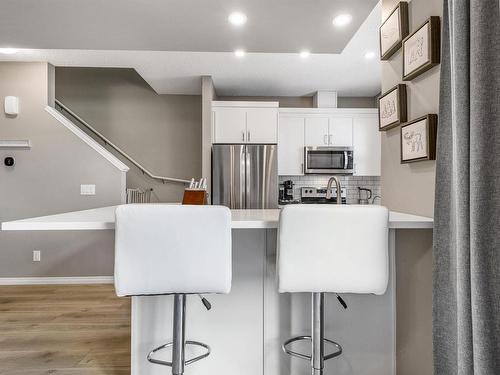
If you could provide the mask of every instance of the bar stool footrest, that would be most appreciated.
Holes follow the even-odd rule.
[[[294,357],[307,360],[311,360],[312,358],[311,356],[291,350],[288,346],[294,342],[299,341],[305,340],[312,341],[311,336],[298,336],[290,339],[284,342],[282,346],[283,351],[287,354]],[[331,344],[337,348],[337,350],[331,353],[324,356],[322,360],[328,360],[338,356],[342,353],[342,347],[337,343],[331,340],[324,338],[323,340],[327,343]]]
[[[186,346],[189,345],[197,346],[205,348],[206,352],[200,355],[185,361],[186,366],[205,358],[210,355],[211,351],[210,346],[201,342],[195,341],[190,341],[186,341]],[[152,363],[172,367],[172,362],[168,361],[165,361],[153,358],[153,354],[157,352],[172,346],[173,342],[168,343],[160,346],[150,351],[147,356],[147,360]]]

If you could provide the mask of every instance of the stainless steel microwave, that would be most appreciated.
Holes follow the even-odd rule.
[[[304,155],[305,159],[304,163],[305,167],[304,169],[305,174],[353,174],[353,149],[350,147],[305,147]]]

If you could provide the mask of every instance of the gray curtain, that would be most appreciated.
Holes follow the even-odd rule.
[[[460,374],[500,375],[500,20],[498,0],[444,0],[442,43],[439,123],[438,128],[434,244],[434,294],[433,298],[434,364],[436,375]]]

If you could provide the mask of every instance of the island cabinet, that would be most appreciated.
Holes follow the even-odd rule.
[[[214,101],[212,104],[212,119],[213,143],[223,143],[236,144],[240,143],[257,144],[277,143],[278,121],[278,102],[240,102]]]
[[[304,150],[305,146],[322,147],[352,147],[354,154],[354,176],[380,176],[380,136],[378,128],[376,109],[325,109],[311,108],[305,109],[293,108],[281,108],[279,116],[278,141],[278,174],[290,176],[304,174]]]

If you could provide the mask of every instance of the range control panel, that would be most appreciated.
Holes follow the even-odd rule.
[[[301,190],[301,198],[326,198],[326,194],[327,190],[326,187],[324,188],[306,187],[302,187]],[[345,187],[341,187],[341,195],[342,199],[347,197],[347,192]],[[330,189],[332,194],[333,195],[331,196],[336,198],[336,188],[334,187]]]

